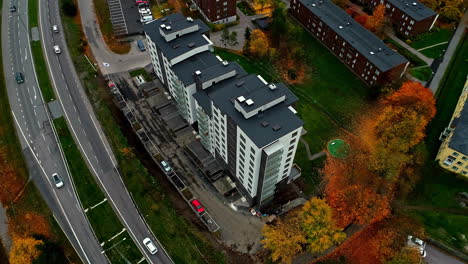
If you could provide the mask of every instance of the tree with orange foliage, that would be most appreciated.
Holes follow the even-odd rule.
[[[357,22],[363,26],[365,26],[366,25],[369,18],[369,16],[365,14],[361,15],[358,15],[353,18],[357,21]]]
[[[12,164],[8,161],[7,156],[7,149],[1,146],[0,151],[0,202],[6,206],[8,206],[16,197],[21,191],[25,183],[25,181],[19,177],[14,168]]]
[[[42,235],[45,237],[50,237],[51,233],[50,227],[45,217],[35,212],[25,212],[27,213],[20,214],[13,217],[9,218],[8,224],[9,228],[9,233],[13,236],[18,235],[25,236],[38,235]]]
[[[269,53],[270,45],[269,41],[267,37],[263,31],[259,29],[256,29],[252,31],[250,44],[250,51],[252,55],[262,58],[266,57]]]
[[[413,247],[404,247],[401,251],[396,254],[390,261],[386,262],[386,264],[420,264],[421,262],[421,257],[420,253],[418,249]]]
[[[375,32],[379,32],[381,31],[384,24],[385,14],[385,5],[383,4],[379,4],[374,10],[372,16],[369,16],[365,24],[363,25],[369,30]]]
[[[32,263],[34,259],[36,259],[40,255],[41,251],[36,247],[43,244],[43,241],[30,237],[25,237],[13,236],[13,244],[11,249],[9,258],[10,264],[23,264]]]

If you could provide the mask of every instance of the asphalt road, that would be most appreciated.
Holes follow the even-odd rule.
[[[100,253],[101,249],[82,211],[72,185],[55,135],[52,129],[48,113],[39,90],[31,57],[27,11],[27,0],[14,0],[17,11],[9,14],[10,1],[4,1],[2,11],[2,56],[9,101],[16,125],[16,133],[20,139],[24,155],[29,168],[30,176],[36,184],[57,221],[84,263],[107,263],[106,258]],[[51,173],[58,173],[63,179],[65,186],[59,190],[54,186],[51,177]],[[18,85],[15,80],[15,72],[22,72],[24,76],[24,83]]]
[[[444,251],[430,244],[426,244],[426,250],[427,254],[425,260],[429,264],[464,264],[464,262],[448,254]]]
[[[58,0],[41,1],[39,6],[41,35],[45,52],[45,56],[52,78],[53,85],[64,112],[65,117],[71,129],[72,134],[94,176],[95,176],[114,210],[134,241],[149,263],[173,263],[170,258],[144,221],[134,204],[118,172],[112,153],[95,117],[94,113],[78,77],[66,45],[60,18]],[[151,255],[142,244],[142,240],[148,236],[156,243],[159,250],[157,254]],[[54,54],[53,45],[60,45],[62,54]],[[60,32],[55,34],[52,30],[52,25],[58,25]]]

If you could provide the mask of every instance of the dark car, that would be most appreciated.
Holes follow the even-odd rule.
[[[198,213],[201,213],[205,211],[204,207],[201,204],[197,199],[194,199],[191,203],[192,205]]]
[[[142,52],[146,50],[145,46],[142,40],[137,40],[137,45],[140,51]]]
[[[20,72],[16,72],[15,77],[16,82],[19,84],[23,83],[24,82],[24,78],[22,73]]]
[[[16,6],[15,5],[11,5],[9,10],[11,11],[9,12],[16,12]]]

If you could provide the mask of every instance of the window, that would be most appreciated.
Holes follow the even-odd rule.
[[[468,159],[468,157],[464,156],[462,158],[463,161],[467,161]]]
[[[291,158],[288,158],[286,161],[286,163],[289,163],[291,160]]]
[[[293,145],[296,141],[296,139],[292,139],[290,142],[290,145]]]
[[[467,175],[468,173],[467,171],[462,171],[463,176],[464,175]]]
[[[453,171],[454,170],[458,170],[458,167],[454,166],[452,166]]]
[[[290,147],[288,151],[292,151],[290,150],[294,149],[295,146],[293,145],[291,146]]]
[[[251,147],[250,150],[250,152],[255,153],[255,151],[253,147]]]
[[[288,153],[287,157],[291,157],[293,155],[293,151],[292,151]]]
[[[455,157],[458,157],[459,155],[459,153],[455,152],[454,152],[451,154]]]
[[[240,149],[244,150],[245,148],[245,146],[241,141],[240,145]]]
[[[245,139],[241,134],[240,136],[241,142],[244,142],[245,144]]]
[[[252,153],[250,156],[251,161],[254,161],[255,159],[255,157]]]
[[[459,160],[456,164],[460,166],[461,165],[463,165],[462,161],[461,163]]]
[[[226,6],[227,4],[227,2],[225,2],[222,4]]]
[[[293,137],[295,137],[298,133],[298,131],[297,131],[293,133],[292,136]]]

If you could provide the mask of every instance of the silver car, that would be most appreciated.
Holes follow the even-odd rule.
[[[56,46],[53,46],[54,51],[56,54],[60,54],[61,53],[61,49],[60,49],[59,45],[54,45]]]
[[[55,173],[53,174],[52,175],[52,176],[54,183],[57,188],[60,188],[64,186],[64,184],[62,180],[58,175],[59,174]]]

